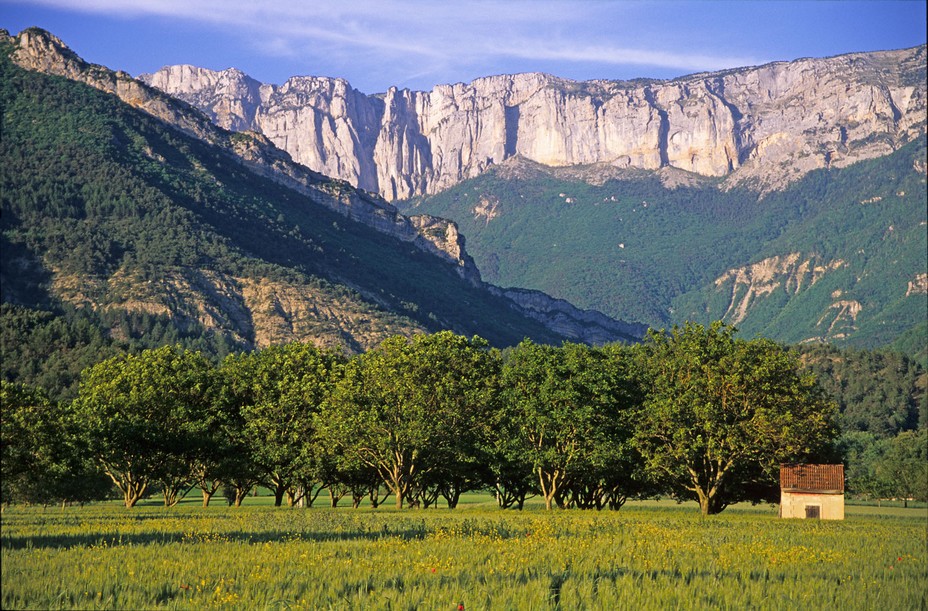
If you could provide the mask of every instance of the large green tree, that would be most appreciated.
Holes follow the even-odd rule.
[[[496,355],[481,338],[468,339],[449,332],[440,332],[432,335],[418,335],[411,339],[398,336],[389,338],[376,348],[353,359],[320,417],[320,428],[328,451],[346,454],[377,471],[387,487],[395,496],[396,507],[400,508],[413,492],[430,482],[444,485],[450,506],[454,506],[462,490],[474,483],[470,473],[476,466],[473,458],[496,395],[494,374],[498,367]]]
[[[202,354],[169,346],[138,353],[114,357],[84,370],[74,408],[77,425],[91,455],[122,493],[126,507],[133,507],[155,482],[161,484],[167,505],[174,505],[195,483],[195,466],[202,455],[209,450],[210,430],[215,419],[217,383],[215,368]]]
[[[0,380],[0,467],[0,499],[3,503],[20,502],[45,504],[60,501],[83,501],[103,498],[111,487],[108,480],[87,461],[79,440],[74,434],[69,405],[51,402],[43,390]]]
[[[683,328],[675,327],[669,335],[651,330],[642,351],[643,365],[649,390],[640,413],[635,441],[653,475],[660,477],[673,495],[698,501],[703,514],[717,514],[731,503],[743,500],[760,500],[764,488],[773,485],[778,463],[808,459],[828,450],[835,434],[833,422],[836,408],[817,385],[813,375],[802,373],[796,356],[768,339],[745,340],[734,338],[735,328],[717,322],[708,327],[688,322]]]
[[[576,485],[577,501],[587,497],[593,504],[607,495],[601,478],[606,471],[627,463],[625,457],[632,448],[628,441],[631,435],[626,410],[631,407],[621,368],[601,350],[578,344],[567,343],[560,347],[540,345],[525,340],[510,353],[503,370],[504,401],[509,419],[515,423],[523,451],[530,461],[547,508],[551,509],[555,502],[564,506],[572,484]]]
[[[343,357],[335,352],[321,350],[308,343],[293,342],[288,344],[270,346],[256,352],[228,356],[221,366],[225,387],[226,406],[241,418],[243,439],[238,440],[249,447],[252,460],[260,472],[263,480],[275,493],[275,506],[280,506],[285,493],[289,492],[290,505],[296,502],[305,494],[310,494],[318,474],[318,460],[324,450],[317,445],[314,430],[314,415],[327,398],[342,371]]]
[[[904,431],[888,442],[886,450],[882,457],[876,461],[875,469],[877,478],[881,483],[882,492],[889,496],[903,499],[905,507],[910,499],[922,501],[928,500],[928,428],[915,431]]]

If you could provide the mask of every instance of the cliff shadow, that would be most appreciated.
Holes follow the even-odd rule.
[[[505,119],[505,133],[504,156],[507,159],[517,154],[518,136],[518,130],[520,118],[520,108],[517,106],[507,106],[505,109],[504,121]]]

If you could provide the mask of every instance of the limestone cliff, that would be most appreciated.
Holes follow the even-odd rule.
[[[515,288],[502,289],[494,286],[488,286],[489,290],[495,294],[511,300],[519,311],[543,323],[548,328],[576,342],[599,345],[615,341],[619,338],[626,340],[643,337],[647,331],[646,325],[618,321],[594,310],[584,310],[577,308],[565,300],[555,299],[540,291]]]
[[[730,294],[730,301],[723,318],[727,322],[736,325],[744,321],[755,302],[777,292],[781,292],[791,296],[811,287],[823,276],[829,272],[844,266],[844,262],[840,260],[822,262],[812,258],[803,259],[800,253],[791,253],[787,255],[768,258],[756,263],[727,271],[714,282],[715,289],[720,292]]]
[[[570,81],[543,74],[524,74],[481,78],[467,84],[441,85],[426,93],[391,87],[384,95],[367,96],[340,79],[295,76],[281,86],[260,84],[234,69],[217,72],[186,66],[171,66],[139,78],[200,108],[222,127],[260,131],[301,164],[392,200],[436,192],[516,155],[549,166],[601,164],[644,169],[675,168],[703,176],[728,177],[726,185],[746,184],[762,191],[778,188],[816,168],[836,166],[887,154],[926,129],[925,46],[905,50],[851,54],[822,59],[805,59],[714,73],[697,74],[669,81]]]

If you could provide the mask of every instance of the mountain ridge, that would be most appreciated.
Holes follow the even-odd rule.
[[[310,199],[313,203],[366,226],[391,239],[412,244],[415,248],[451,266],[455,274],[475,290],[486,292],[501,305],[543,325],[554,326],[559,337],[583,341],[593,338],[610,341],[632,339],[643,331],[637,326],[614,321],[600,314],[585,312],[565,305],[539,293],[535,301],[548,299],[550,307],[528,310],[484,283],[464,247],[464,240],[453,223],[439,218],[420,215],[409,217],[399,214],[396,208],[374,195],[357,190],[344,182],[327,178],[292,162],[289,155],[259,134],[229,132],[212,124],[206,116],[187,104],[173,99],[122,73],[86,63],[50,33],[37,29],[27,29],[14,38],[4,31],[0,43],[9,46],[11,60],[25,69],[66,78],[112,95],[170,127],[220,150],[224,156],[256,176],[267,179]],[[228,277],[210,285],[217,296],[242,280]],[[147,146],[141,152],[146,158],[145,163],[166,164],[165,156]],[[195,286],[198,282],[184,276],[178,286]],[[335,279],[357,290],[349,279],[343,277]],[[368,298],[377,300],[376,294],[362,289]],[[201,308],[193,317],[209,317]],[[58,282],[58,289],[67,288],[69,282]],[[53,276],[60,281],[63,277],[54,269]],[[78,285],[75,295],[81,295],[83,289]],[[277,340],[284,341],[288,335],[284,333]],[[550,321],[544,311],[552,312]]]

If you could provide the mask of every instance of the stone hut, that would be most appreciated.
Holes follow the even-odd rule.
[[[780,510],[780,518],[844,519],[844,469],[842,464],[791,464],[781,465],[780,476],[781,497]]]

